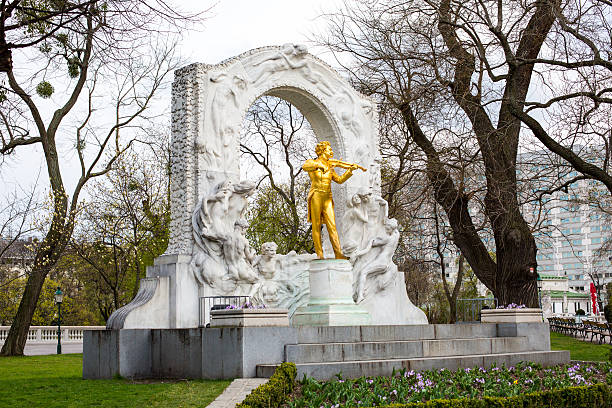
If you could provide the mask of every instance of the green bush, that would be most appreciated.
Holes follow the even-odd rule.
[[[297,374],[297,370],[294,363],[282,363],[275,371],[268,382],[258,387],[249,394],[242,403],[236,406],[236,408],[267,408],[278,407],[283,404],[288,394],[292,393],[295,383],[295,378]]]
[[[578,315],[582,315],[582,316],[586,315],[586,313],[583,309],[579,309],[577,310],[576,310],[575,314]]]
[[[387,408],[608,408],[612,407],[612,390],[604,384],[596,384],[589,386],[579,386],[526,394],[506,398],[496,397],[485,397],[481,399],[467,399],[433,400],[423,402],[404,404],[394,404],[383,406]]]
[[[608,323],[612,324],[612,306],[609,304],[604,307],[604,315]]]

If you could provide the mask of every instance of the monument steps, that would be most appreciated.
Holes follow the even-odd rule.
[[[376,360],[392,358],[397,359],[457,355],[486,354],[508,352],[519,352],[526,349],[528,339],[525,335],[516,337],[488,337],[457,339],[437,339],[345,342],[294,344],[285,345],[285,361],[290,361],[298,363],[311,363],[320,361],[333,362],[371,360]]]
[[[548,366],[566,363],[569,359],[569,351],[521,351],[523,352],[459,355],[437,356],[433,357],[395,358],[372,360],[314,362],[297,362],[297,379],[301,379],[304,375],[320,380],[333,379],[337,374],[341,374],[343,378],[357,378],[365,375],[370,376],[388,376],[402,369],[418,371],[443,368],[451,370],[455,370],[460,368],[489,367],[494,364],[498,366],[504,364],[508,367],[523,361],[530,361]],[[279,364],[259,364],[256,369],[257,378],[269,378]]]

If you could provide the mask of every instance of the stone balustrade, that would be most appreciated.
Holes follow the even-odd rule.
[[[57,343],[57,326],[30,326],[27,339],[27,344]],[[61,343],[83,343],[83,330],[104,330],[106,326],[61,326],[62,336]],[[9,333],[10,326],[0,326],[0,344],[4,343]]]

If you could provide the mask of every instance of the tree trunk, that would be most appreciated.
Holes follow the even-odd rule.
[[[455,324],[457,320],[457,309],[456,300],[457,302],[456,296],[454,299],[450,299],[449,302],[450,310],[449,323],[451,324]]]
[[[29,275],[21,301],[5,342],[0,353],[1,356],[18,356],[23,355],[24,349],[32,318],[45,280],[50,268],[36,269]]]
[[[50,271],[58,261],[66,246],[73,229],[73,217],[66,218],[67,202],[62,190],[62,194],[55,194],[54,216],[46,236],[38,246],[31,274],[29,275],[21,301],[5,342],[0,352],[0,356],[6,356],[23,355],[29,329],[45,279]]]

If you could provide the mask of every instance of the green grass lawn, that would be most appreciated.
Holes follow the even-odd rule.
[[[550,332],[551,350],[570,350],[570,357],[572,360],[591,361],[608,361],[608,357],[612,346],[605,344],[600,345],[598,344],[578,340],[572,337],[554,332]]]
[[[58,355],[0,358],[0,407],[136,407],[204,407],[212,401],[229,385],[230,381],[218,381],[196,380],[190,381],[137,383],[123,379],[103,380],[82,380],[82,354]]]

